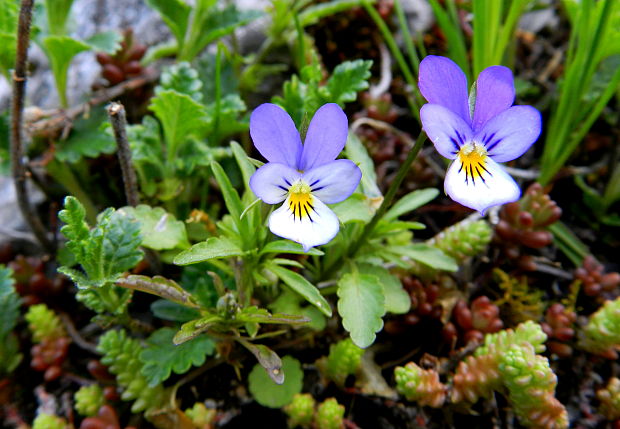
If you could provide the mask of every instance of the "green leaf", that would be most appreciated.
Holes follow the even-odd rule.
[[[82,204],[74,197],[68,195],[64,202],[64,209],[59,212],[59,219],[66,224],[59,231],[68,239],[66,246],[74,256],[76,260],[83,260],[85,256],[85,250],[83,246],[90,239],[89,227],[85,220],[85,210]]]
[[[310,303],[319,309],[324,314],[330,318],[332,314],[331,306],[321,294],[319,290],[306,279],[299,274],[277,265],[273,263],[270,263],[265,266],[271,271],[295,292],[302,296]]]
[[[198,318],[200,317],[200,311],[163,299],[154,301],[151,305],[150,308],[154,315],[159,318],[165,320],[184,323]]]
[[[301,305],[303,298],[289,289],[284,289],[277,299],[269,304],[269,308],[276,312],[297,315],[302,315],[310,320],[307,324],[303,325],[316,331],[322,331],[326,325],[326,317],[315,307],[310,305],[304,306]]]
[[[182,325],[179,331],[177,331],[172,340],[174,344],[179,345],[195,338],[199,335],[205,332],[215,324],[221,320],[219,316],[213,315],[208,315],[201,318],[193,320]]]
[[[266,309],[253,306],[243,308],[235,317],[238,321],[258,323],[277,324],[285,324],[294,325],[307,323],[310,320],[303,316],[284,314],[270,314]]]
[[[172,90],[164,90],[151,99],[151,103],[148,108],[153,111],[162,125],[167,144],[168,158],[173,159],[182,144],[186,142],[189,137],[193,135],[199,136],[205,128],[205,122],[207,119],[204,107],[189,96]]]
[[[211,166],[216,180],[220,186],[227,209],[237,225],[239,225],[241,214],[243,211],[243,205],[237,191],[232,185],[228,177],[220,165],[216,162],[212,162]]]
[[[385,268],[381,266],[369,264],[359,264],[358,267],[360,273],[377,277],[379,281],[382,285],[385,298],[385,311],[396,314],[405,314],[410,310],[411,304],[411,300],[409,294],[403,287],[399,278],[392,274]]]
[[[142,245],[155,250],[159,250],[190,247],[184,222],[176,220],[174,216],[160,207],[151,207],[147,205],[139,205],[136,207],[124,207],[118,210],[137,220],[141,224],[140,232],[143,238]]]
[[[345,151],[347,158],[356,163],[362,172],[362,178],[360,184],[363,194],[371,198],[375,198],[382,197],[382,194],[377,185],[377,178],[374,163],[366,148],[355,133],[349,132],[347,142],[345,147]]]
[[[121,47],[121,43],[123,36],[117,31],[107,31],[95,34],[84,41],[94,50],[111,54],[116,53]]]
[[[385,313],[385,299],[382,285],[377,276],[364,274],[357,272],[347,273],[338,280],[338,311],[342,318],[343,327],[349,332],[354,343],[361,348],[366,348],[374,342],[376,335],[383,327],[382,317]]]
[[[12,274],[12,270],[0,264],[0,343],[3,342],[9,332],[12,331],[16,324],[20,313],[19,310],[21,303],[19,296],[16,292],[14,286],[14,280]]]
[[[203,98],[202,88],[203,84],[199,77],[198,71],[191,66],[188,62],[181,62],[164,68],[161,74],[159,85],[155,89],[155,93],[158,94],[165,90],[173,90],[179,93],[187,95],[197,102],[201,102]]]
[[[346,61],[340,64],[335,68],[327,82],[326,89],[329,95],[329,101],[344,105],[344,103],[355,101],[357,97],[357,93],[368,88],[368,80],[371,76],[370,69],[372,65],[372,61],[359,59],[354,61]]]
[[[345,224],[352,221],[360,221],[364,223],[368,223],[376,211],[381,202],[382,198],[376,199],[369,198],[364,195],[357,193],[355,193],[345,200],[331,206],[332,209],[342,223]]]
[[[324,255],[324,252],[316,248],[312,248],[307,252],[304,251],[302,246],[298,243],[287,240],[277,240],[269,243],[260,251],[260,255],[272,253],[281,254],[279,253],[298,254],[303,254],[314,255],[319,256]]]
[[[151,387],[158,385],[170,377],[172,371],[177,374],[183,374],[189,370],[192,366],[199,366],[204,364],[207,356],[213,354],[215,350],[215,343],[208,336],[204,335],[179,345],[175,345],[172,340],[175,334],[175,329],[165,327],[156,331],[150,336],[146,342],[146,347],[140,354],[139,358],[143,365],[141,372],[147,379]]]
[[[47,54],[54,77],[61,102],[64,107],[67,107],[66,90],[67,74],[69,66],[73,59],[78,53],[89,50],[90,46],[83,42],[71,38],[67,36],[49,36],[42,39],[45,53]]]
[[[212,259],[214,259],[241,256],[243,252],[239,247],[226,237],[212,237],[203,242],[193,245],[191,248],[180,253],[174,258],[174,264],[179,265],[187,265],[202,262]]]
[[[0,72],[10,81],[9,70],[15,67],[16,43],[16,39],[19,10],[18,3],[14,0],[0,0]]]
[[[47,14],[47,22],[49,29],[49,33],[56,36],[64,36],[66,33],[66,24],[73,1],[74,0],[45,0],[45,7]]]
[[[178,45],[182,46],[186,34],[191,11],[191,7],[181,0],[146,0],[147,5],[158,11],[174,36],[177,40]]]
[[[410,212],[428,203],[439,195],[439,190],[432,188],[422,189],[416,190],[404,196],[393,205],[384,216],[384,220],[392,220],[397,218],[403,214]]]
[[[321,19],[346,10],[356,7],[361,6],[363,0],[334,0],[326,2],[312,5],[304,9],[299,15],[300,24],[304,27],[316,24]]]
[[[423,243],[418,243],[413,245],[403,246],[390,246],[389,250],[435,269],[453,272],[459,270],[455,260],[437,248]]]
[[[272,380],[260,364],[255,365],[248,377],[249,390],[259,404],[272,408],[280,408],[288,404],[292,401],[294,395],[301,392],[303,380],[303,372],[300,362],[291,356],[285,356],[282,360],[282,370],[285,376],[283,384],[278,385]]]
[[[76,163],[85,157],[94,158],[98,157],[102,154],[113,154],[116,150],[116,143],[113,136],[103,130],[108,126],[107,117],[102,107],[94,108],[87,117],[82,117],[74,122],[71,133],[65,141],[59,141],[56,146],[55,157],[58,161],[63,162]]]

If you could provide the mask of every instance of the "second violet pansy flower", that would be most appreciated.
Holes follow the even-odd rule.
[[[420,117],[424,130],[441,155],[453,161],[447,172],[444,185],[446,193],[455,201],[483,213],[490,207],[518,200],[521,194],[519,187],[498,163],[510,161],[524,154],[537,139],[541,131],[541,117],[539,112],[531,106],[513,106],[515,94],[512,72],[508,68],[501,66],[488,67],[480,73],[469,97],[466,76],[453,61],[445,57],[427,56],[419,66],[419,89],[429,103],[420,108]]]
[[[303,145],[298,131],[291,117],[278,105],[266,103],[259,106],[253,111],[250,120],[250,133],[256,148],[269,162],[258,169],[250,179],[250,186],[257,197],[268,204],[285,203],[269,216],[269,228],[274,234],[300,243],[306,251],[315,246],[325,244],[335,237],[339,230],[339,221],[336,214],[325,205],[341,202],[353,193],[361,180],[361,171],[352,161],[345,159],[336,159],[345,146],[348,133],[348,123],[346,115],[337,104],[326,104],[317,110],[309,125]]]

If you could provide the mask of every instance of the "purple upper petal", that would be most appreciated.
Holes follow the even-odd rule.
[[[292,184],[302,175],[295,169],[283,164],[269,162],[261,167],[254,173],[250,179],[250,187],[257,197],[268,204],[275,204],[284,201]]]
[[[344,147],[347,139],[348,131],[348,121],[344,111],[336,104],[330,103],[324,105],[316,111],[309,125],[306,135],[299,165],[300,170],[305,171],[333,161],[337,157]]]
[[[486,122],[503,111],[511,107],[514,102],[515,93],[513,76],[511,70],[503,66],[492,66],[483,70],[478,77],[476,84],[476,99],[472,127],[475,132],[483,128]]]
[[[438,152],[443,156],[449,159],[454,159],[460,148],[465,144],[471,141],[473,134],[469,125],[462,118],[443,106],[429,103],[422,106],[420,113],[420,117],[424,130],[430,139],[434,144]]]
[[[268,161],[287,165],[293,168],[297,168],[302,150],[302,146],[299,133],[291,117],[281,108],[274,104],[266,103],[257,107],[250,116],[250,134],[255,146],[258,150]]]
[[[541,132],[541,116],[537,109],[530,106],[513,106],[494,117],[485,124],[484,128],[477,133],[474,140],[485,145],[489,156],[497,162],[506,162],[514,159],[522,155],[537,139]]]
[[[440,105],[450,110],[464,120],[467,124],[471,123],[468,104],[468,96],[467,79],[465,75],[458,65],[448,58],[444,57],[429,55],[422,60],[419,69],[419,88],[422,94],[429,103]]]
[[[339,159],[312,169],[304,173],[303,179],[311,188],[312,194],[325,203],[332,204],[340,202],[346,199],[354,192],[360,181],[362,173],[356,164],[349,160],[345,159]]]

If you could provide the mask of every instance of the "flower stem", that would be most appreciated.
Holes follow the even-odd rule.
[[[26,187],[27,172],[24,163],[24,149],[22,141],[22,133],[23,113],[26,84],[27,53],[30,37],[30,32],[34,0],[22,0],[19,17],[16,54],[16,62],[13,77],[12,115],[11,130],[11,164],[18,205],[24,218],[41,244],[47,252],[53,253],[56,249],[53,243],[48,237],[46,231],[41,221],[31,207]]]
[[[383,217],[390,206],[391,206],[397,191],[408,173],[413,162],[421,149],[427,138],[426,134],[423,131],[418,137],[413,147],[409,152],[406,159],[400,167],[395,178],[391,184],[379,208],[375,213],[373,217],[368,224],[366,224],[362,232],[359,236],[348,248],[343,255],[345,259],[354,257],[362,246],[365,244],[377,224]],[[337,258],[339,259],[327,267],[323,272],[322,279],[328,279],[338,268],[342,266],[342,258]]]

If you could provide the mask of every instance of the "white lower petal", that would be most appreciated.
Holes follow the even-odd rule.
[[[517,184],[504,170],[498,163],[487,157],[484,163],[484,169],[479,169],[480,175],[476,174],[473,175],[464,168],[458,156],[447,170],[444,186],[445,191],[451,199],[465,206],[478,211],[482,214],[490,207],[518,200],[522,194]]]
[[[312,195],[311,208],[307,213],[303,211],[301,217],[298,212],[294,213],[290,206],[290,196],[286,199],[283,205],[272,213],[269,219],[269,227],[272,233],[281,237],[300,243],[306,252],[312,247],[328,243],[335,237],[339,230],[339,221],[335,213],[317,198]]]

